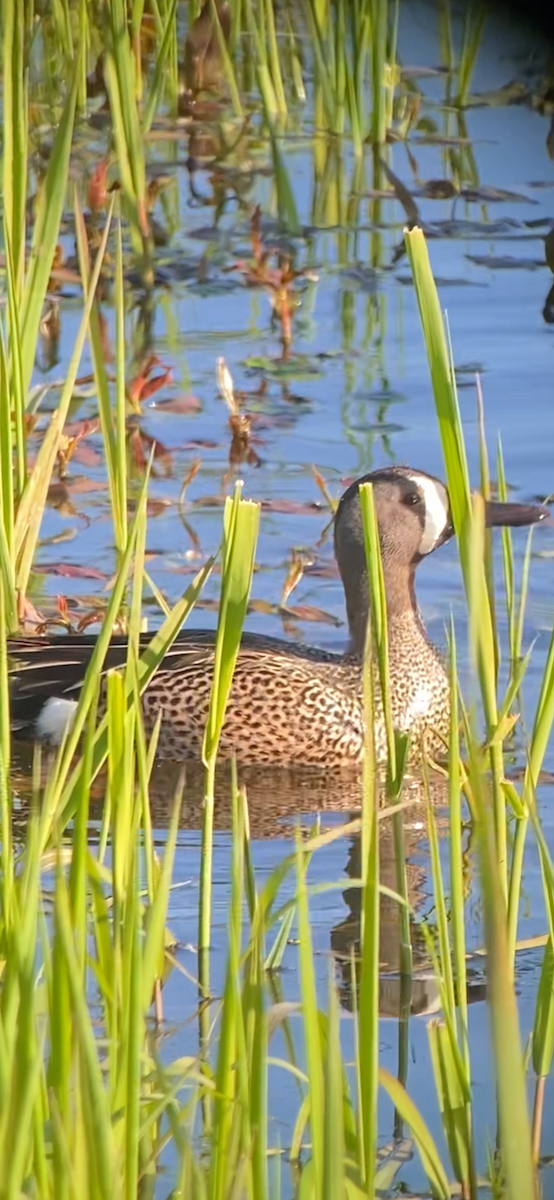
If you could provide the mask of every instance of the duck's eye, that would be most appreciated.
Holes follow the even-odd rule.
[[[412,507],[417,505],[421,502],[421,498],[418,492],[412,492],[405,495],[403,499],[403,503],[407,506]]]

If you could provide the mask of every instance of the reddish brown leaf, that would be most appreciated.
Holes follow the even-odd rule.
[[[60,562],[54,563],[43,563],[45,564],[37,563],[35,569],[37,573],[72,578],[87,578],[104,581],[109,577],[106,573],[90,565],[84,566],[80,566],[76,564]]]
[[[199,398],[193,395],[185,395],[173,397],[155,402],[153,406],[158,410],[166,412],[181,413],[196,413],[200,411],[202,406]]]
[[[66,486],[67,490],[70,495],[86,494],[92,492],[100,490],[106,490],[108,485],[105,481],[97,480],[92,480],[83,476],[78,476],[70,481]]]
[[[139,396],[139,402],[143,403],[169,383],[173,383],[173,370],[168,367],[165,371],[144,383]]]
[[[262,510],[276,513],[306,515],[320,514],[322,511],[322,507],[319,503],[313,502],[308,502],[304,503],[283,499],[273,499],[269,500],[262,500],[261,504]]]
[[[64,426],[64,434],[69,438],[80,438],[88,436],[98,431],[99,427],[99,419],[84,419],[79,421],[67,422]]]
[[[36,633],[44,623],[44,616],[35,607],[29,599],[25,596],[18,594],[18,618],[20,631],[24,633]]]
[[[105,156],[96,166],[90,177],[87,190],[87,195],[88,205],[91,211],[95,212],[104,208],[107,198],[107,172],[108,160]]]
[[[102,454],[92,446],[82,443],[75,449],[72,456],[73,461],[83,466],[90,468],[98,466],[103,462]]]
[[[155,355],[150,355],[144,362],[138,375],[128,385],[127,393],[130,401],[137,407],[143,402],[173,380],[173,372],[171,368],[167,368],[160,374],[152,379],[150,377],[154,368],[160,364],[159,358]]]
[[[79,633],[83,632],[86,628],[93,624],[100,623],[103,621],[106,609],[102,609],[102,610],[90,612],[84,615],[77,623],[77,632]]]
[[[315,606],[309,605],[298,605],[296,606],[287,606],[283,611],[303,621],[330,624],[336,627],[340,627],[343,623],[341,619]]]

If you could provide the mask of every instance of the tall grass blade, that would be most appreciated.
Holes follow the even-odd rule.
[[[78,65],[75,70],[49,159],[46,175],[38,194],[36,206],[30,257],[26,273],[20,318],[21,338],[21,355],[24,393],[28,393],[35,357],[35,350],[43,306],[59,234],[60,224],[66,195],[79,77]]]
[[[431,1187],[433,1195],[443,1200],[449,1200],[452,1192],[435,1143],[423,1118],[402,1085],[384,1068],[379,1069],[379,1081],[405,1122],[410,1128]]]

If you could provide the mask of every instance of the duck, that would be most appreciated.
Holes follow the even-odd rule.
[[[444,756],[450,721],[449,681],[439,650],[431,643],[419,612],[415,592],[415,574],[419,565],[454,535],[447,487],[438,477],[406,466],[389,465],[370,472],[352,483],[343,494],[334,515],[334,551],[345,595],[349,643],[343,654],[249,632],[242,635],[218,755],[245,764],[311,765],[337,767],[360,763],[364,756],[363,659],[369,608],[369,592],[359,491],[361,483],[372,483],[386,592],[392,717],[395,728],[410,735],[411,757],[416,761],[424,739],[428,753]],[[15,736],[28,740],[58,742],[77,705],[77,696],[96,641],[92,635],[11,637],[8,644],[12,726]],[[159,759],[178,761],[200,758],[212,684],[214,632],[193,630],[180,633],[141,697],[146,734],[150,734],[162,712],[157,752]],[[485,510],[487,526],[523,526],[542,521],[550,512],[541,505],[486,501]],[[378,762],[386,762],[387,745],[380,693],[376,687],[374,742]],[[111,639],[103,671],[123,666],[126,659],[126,638]]]
[[[224,75],[224,68],[216,24],[216,19],[219,24],[224,43],[228,45],[231,32],[231,12],[228,3],[216,0],[215,7],[218,16],[214,15],[212,0],[205,0],[200,12],[190,27],[186,40],[185,47],[184,74],[187,91],[195,97],[199,92],[219,89]]]

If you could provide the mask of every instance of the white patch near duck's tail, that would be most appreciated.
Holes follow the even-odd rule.
[[[422,473],[415,472],[409,476],[419,489],[425,504],[425,524],[420,549],[422,555],[430,553],[435,547],[449,522],[449,504],[446,489],[440,482]]]
[[[35,733],[37,740],[42,740],[57,744],[61,743],[66,732],[72,725],[77,707],[77,701],[61,697],[50,697],[44,705],[36,721],[35,728]]]

